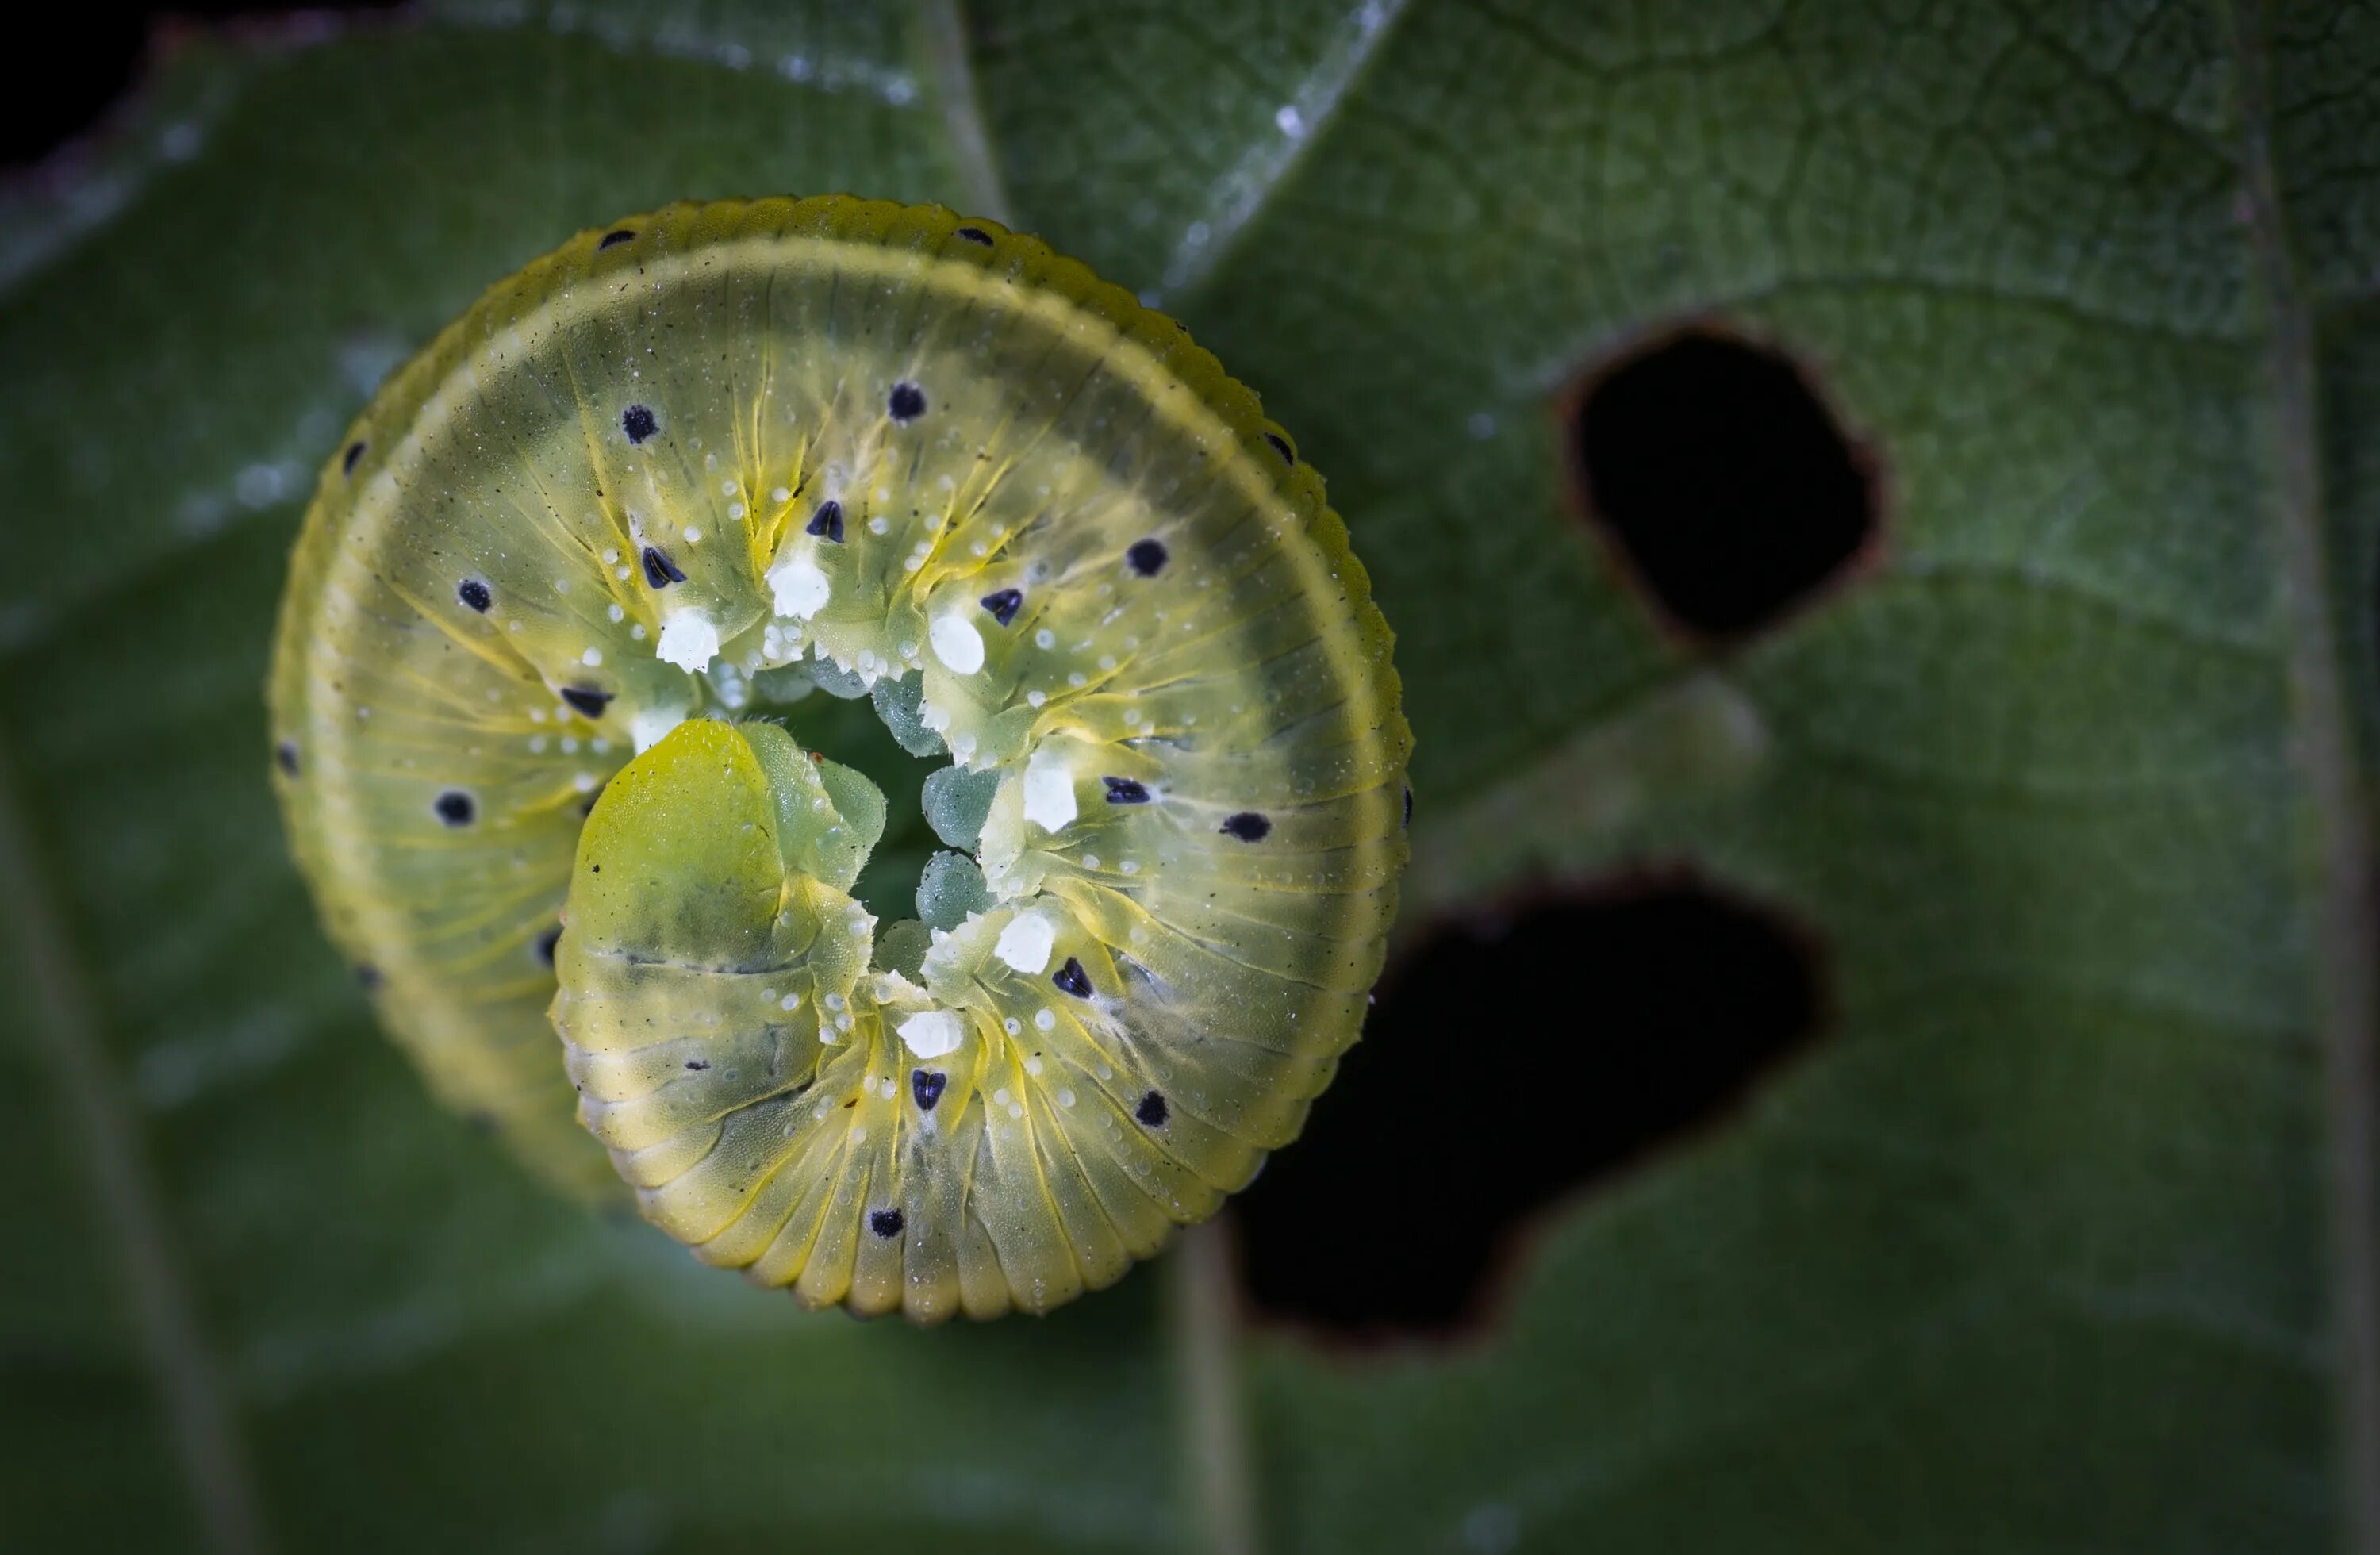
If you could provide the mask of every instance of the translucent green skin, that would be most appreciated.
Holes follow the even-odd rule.
[[[540,1072],[520,1030],[525,962],[568,891],[551,1004],[586,1123],[652,1219],[704,1257],[821,1304],[932,1318],[1047,1307],[1111,1281],[1237,1187],[1290,1138],[1356,1033],[1396,905],[1407,749],[1386,631],[1318,480],[1241,388],[1175,325],[1031,240],[938,210],[832,199],[678,207],[587,235],[491,293],[374,405],[355,468],[329,473],[299,548],[274,675],[274,723],[298,770],[281,783],[299,855],[342,942],[380,971],[382,1011],[448,1095],[531,1137],[545,1126]],[[773,725],[721,723],[749,676],[805,662],[864,679],[919,674],[923,722],[965,765],[1000,774],[978,851],[993,905],[935,940],[913,977],[871,966],[875,923],[846,893],[882,823],[882,802],[857,774],[812,760]],[[457,789],[474,801],[463,827],[437,809]],[[578,793],[603,791],[578,836]]]

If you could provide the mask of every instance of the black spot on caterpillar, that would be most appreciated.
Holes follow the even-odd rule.
[[[1114,1281],[1287,1146],[1360,1025],[1395,912],[1407,749],[1384,628],[1318,477],[1282,450],[1255,398],[1180,330],[1026,238],[941,212],[833,199],[680,206],[595,229],[499,286],[388,383],[330,460],[295,556],[272,683],[272,738],[303,747],[305,782],[275,781],[300,864],[350,965],[388,968],[373,1007],[461,1112],[497,1119],[507,1143],[574,1192],[621,1194],[608,1151],[678,1163],[638,1189],[653,1222],[806,1303],[931,1319],[1051,1306]],[[925,800],[953,848],[937,888],[963,902],[943,925],[884,924],[852,893],[887,820],[883,791],[800,739],[808,689],[856,699],[955,764]],[[340,481],[339,459],[369,430],[373,443],[441,470],[438,481]],[[584,285],[595,253],[621,243],[639,251],[603,264],[633,290]],[[816,1235],[781,1236],[800,1202],[826,1207]],[[1277,685],[1258,667],[1293,654],[1311,669]],[[1099,1204],[1097,1230],[1069,1221],[1061,1204]],[[488,946],[520,947],[488,977]]]
[[[342,475],[351,475],[366,450],[366,443],[359,440],[349,444],[342,459]]]
[[[1245,843],[1253,843],[1263,840],[1272,829],[1270,820],[1264,815],[1250,811],[1243,811],[1228,817],[1219,829],[1221,832]]]
[[[667,587],[670,583],[686,581],[686,576],[667,553],[656,547],[649,545],[642,549],[641,563],[645,577],[650,587],[657,590]]]

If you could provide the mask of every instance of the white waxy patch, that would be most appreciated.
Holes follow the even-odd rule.
[[[631,719],[630,730],[635,749],[639,754],[650,748],[685,720],[686,710],[674,707],[655,707],[639,710]]]
[[[1026,913],[1014,919],[1002,930],[994,948],[994,954],[1001,961],[1021,973],[1036,976],[1046,968],[1054,945],[1054,929],[1046,918],[1036,913]]]
[[[975,626],[958,613],[935,616],[929,626],[929,642],[937,658],[957,674],[973,674],[982,667],[986,657],[983,639]]]
[[[921,1059],[935,1059],[953,1051],[960,1045],[963,1034],[960,1020],[956,1014],[948,1011],[929,1010],[909,1017],[898,1026],[899,1035],[911,1051]]]
[[[781,616],[807,619],[816,614],[830,601],[832,585],[823,571],[807,555],[795,553],[782,559],[766,576],[773,593],[775,613]]]
[[[1026,819],[1053,833],[1073,822],[1077,813],[1072,770],[1062,755],[1047,747],[1036,751],[1027,762],[1023,782],[1023,811]]]
[[[667,618],[655,650],[660,659],[690,673],[702,671],[718,652],[721,641],[716,625],[700,610],[682,610]]]

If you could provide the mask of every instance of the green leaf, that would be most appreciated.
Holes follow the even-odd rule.
[[[2371,802],[2380,723],[2372,578],[2380,559],[2380,200],[2379,14],[2331,6],[1903,5],[926,0],[911,7],[495,0],[358,24],[295,23],[181,43],[113,130],[0,205],[0,1141],[10,1275],[0,1291],[0,1500],[42,1548],[483,1548],[1297,1549],[2380,1549]],[[559,1206],[420,1091],[319,936],[265,792],[261,683],[283,564],[313,471],[378,379],[488,285],[581,226],[681,197],[840,189],[955,204],[1034,230],[1186,320],[1326,471],[1392,626],[1418,747],[1411,917],[1665,859],[1793,917],[1825,948],[1827,1040],[1730,1121],[1554,1214],[1486,1331],[1460,1346],[1352,1359],[1291,1332],[1242,1330],[1212,1238],[1048,1319],[920,1332],[800,1313],[692,1264],[651,1233]],[[1567,504],[1558,394],[1589,362],[1703,315],[1792,350],[1882,464],[1887,530],[1855,578],[1724,654],[1676,640]],[[912,874],[929,845],[911,793],[891,795]]]

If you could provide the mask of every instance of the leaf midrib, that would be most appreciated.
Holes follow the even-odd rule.
[[[30,990],[30,1026],[56,1086],[117,1274],[143,1359],[163,1404],[170,1441],[209,1548],[226,1555],[257,1555],[269,1549],[258,1495],[233,1407],[202,1332],[190,1286],[167,1230],[164,1206],[144,1158],[131,1108],[107,1053],[89,976],[55,906],[60,894],[38,854],[4,739],[0,735],[0,934]]]
[[[2316,902],[2315,1002],[2325,1060],[2332,1313],[2343,1547],[2368,1555],[2380,1551],[2380,1184],[2375,1184],[2374,1113],[2380,1099],[2380,980],[2375,980],[2372,948],[2380,942],[2380,900],[2375,900],[2372,829],[2343,672],[2344,642],[2334,612],[2319,447],[2313,319],[2291,244],[2272,147],[2269,43],[2257,0],[2225,0],[2238,91],[2241,165],[2252,278],[2265,303],[2273,519],[2290,683],[2293,758],[2306,777],[2315,851],[2309,863]]]

